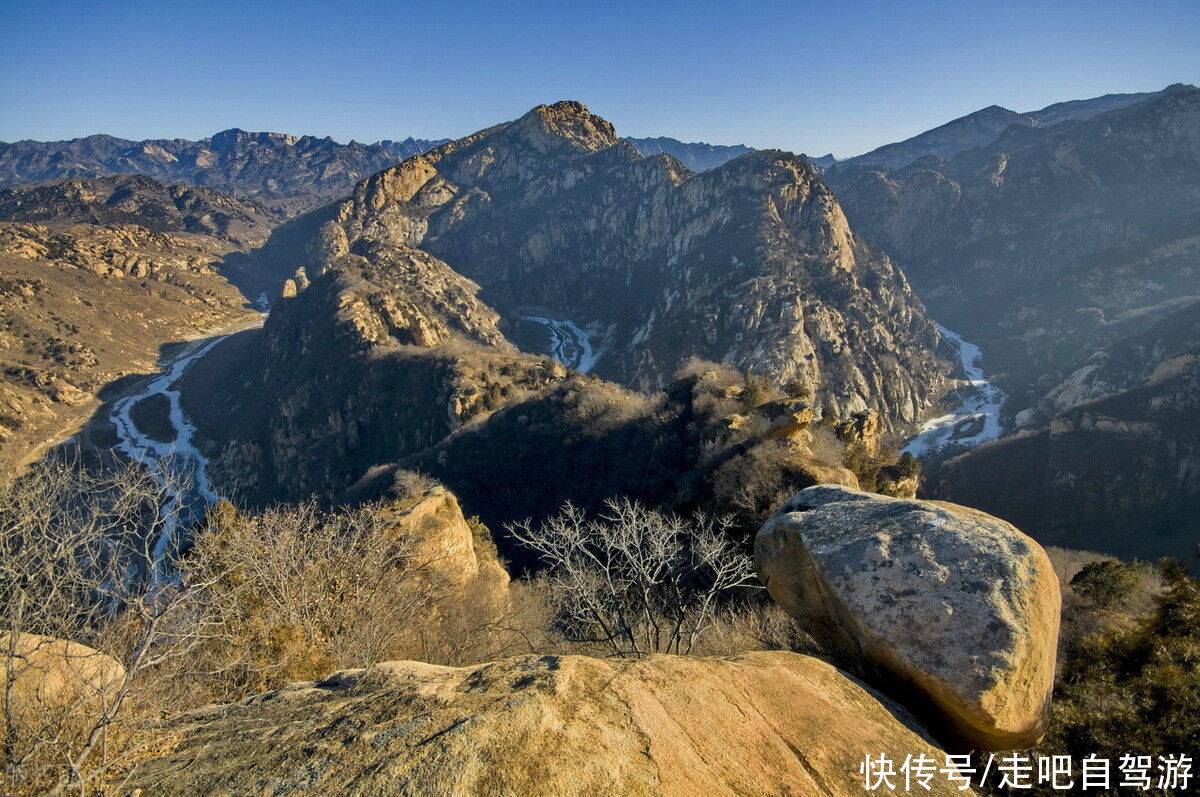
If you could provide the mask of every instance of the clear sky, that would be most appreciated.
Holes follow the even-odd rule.
[[[519,115],[537,103],[578,98],[628,136],[654,135],[848,156],[903,138],[994,102],[1024,112],[1058,101],[1115,92],[1156,90],[1172,82],[1200,83],[1200,0],[943,0],[800,2],[537,2],[533,0],[456,0],[452,2],[268,1],[4,0],[0,16],[0,140],[68,138],[102,132],[129,138],[200,138],[229,127],[372,141],[384,138],[455,137]]]

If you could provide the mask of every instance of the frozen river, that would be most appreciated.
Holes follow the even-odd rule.
[[[163,521],[158,538],[153,541],[152,579],[157,582],[163,577],[163,565],[178,542],[177,531],[192,525],[217,498],[209,483],[206,472],[208,461],[193,443],[195,427],[183,411],[177,382],[193,363],[230,335],[260,325],[261,322],[226,327],[210,336],[189,342],[178,353],[162,364],[160,373],[152,378],[138,391],[114,402],[111,419],[119,439],[118,449],[132,459],[144,463],[168,490],[168,502],[160,509]],[[169,442],[157,440],[139,428],[132,415],[135,404],[159,394],[168,402],[167,421],[174,432],[174,439]]]
[[[548,330],[550,341],[550,356],[566,366],[580,372],[588,372],[594,367],[602,352],[594,348],[590,334],[571,321],[559,320],[541,316],[521,315],[521,320],[542,325]]]
[[[979,347],[966,341],[956,333],[939,326],[942,336],[957,348],[959,359],[967,378],[965,383],[959,388],[960,404],[951,412],[925,422],[918,433],[908,441],[902,450],[919,457],[932,453],[950,443],[971,447],[1001,436],[1000,412],[1007,395],[986,377],[982,367],[982,355]]]

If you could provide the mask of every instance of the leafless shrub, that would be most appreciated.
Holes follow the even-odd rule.
[[[297,680],[319,678],[338,668],[357,667],[394,657],[412,648],[418,619],[427,614],[437,595],[437,583],[426,577],[431,563],[419,559],[411,541],[392,533],[393,522],[375,503],[337,512],[323,510],[312,501],[297,505],[273,508],[254,515],[244,515],[225,502],[210,511],[206,526],[181,564],[185,583],[212,582],[204,597],[206,611],[218,619],[227,636],[202,650],[194,664],[213,677],[207,680],[214,699],[230,699]]]
[[[153,473],[135,463],[88,469],[76,461],[58,460],[40,464],[21,478],[0,488],[0,598],[5,664],[2,712],[5,793],[81,791],[121,759],[114,738],[128,735],[136,722],[125,709],[136,702],[144,673],[190,651],[209,629],[194,611],[194,597],[208,586],[203,580],[185,585],[157,582],[148,575],[154,568],[155,544],[170,527],[160,510],[175,487],[167,473]]]
[[[416,471],[400,469],[393,474],[390,494],[401,500],[417,498],[440,485],[437,481],[423,473]]]
[[[712,623],[724,595],[753,582],[753,570],[749,558],[737,550],[726,534],[731,521],[699,515],[686,519],[650,510],[633,501],[625,499],[607,501],[605,511],[593,520],[568,502],[560,513],[535,528],[529,521],[509,527],[508,532],[518,541],[538,553],[548,568],[547,583],[558,626],[572,641],[599,642],[616,656],[638,657],[653,653],[689,653]]]

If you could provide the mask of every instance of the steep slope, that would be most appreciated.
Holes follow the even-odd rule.
[[[661,387],[684,360],[694,355],[757,371],[777,381],[803,383],[840,418],[865,409],[878,412],[887,429],[916,420],[938,391],[942,369],[933,352],[939,337],[898,268],[851,232],[836,201],[806,160],[778,151],[754,152],[697,175],[667,156],[643,158],[605,122],[574,101],[538,107],[520,119],[442,146],[361,182],[350,200],[318,210],[279,229],[260,257],[264,269],[282,279],[298,263],[314,273],[345,253],[363,253],[375,247],[419,247],[484,287],[481,295],[513,325],[525,315],[565,318],[586,329],[596,356],[595,373],[640,388]]]
[[[202,187],[163,183],[148,177],[131,175],[87,179],[70,178],[29,186],[0,190],[0,220],[62,224],[136,224],[152,232],[169,233],[194,233],[226,240],[240,247],[263,243],[278,219],[273,213],[255,203]]]
[[[934,494],[989,511],[1021,526],[1044,543],[1103,551],[1119,557],[1152,559],[1168,555],[1190,562],[1200,538],[1200,388],[1200,347],[1194,346],[1156,362],[1150,374],[1131,387],[1071,406],[1053,417],[1047,426],[989,444],[949,461],[939,468],[930,487]],[[1110,354],[1123,353],[1124,342]],[[1195,338],[1195,313],[1190,333]]]
[[[1200,89],[1179,84],[1125,108],[1045,128],[1010,128],[993,144],[943,160],[924,160],[897,171],[838,172],[832,178],[851,222],[890,252],[905,268],[938,319],[982,346],[995,371],[1007,372],[1005,387],[1013,397],[1009,410],[1014,413],[1033,406],[1121,330],[1133,335],[1176,309],[1176,298],[1200,294]]]
[[[196,142],[182,139],[133,141],[102,135],[57,142],[20,141],[0,144],[0,188],[68,177],[94,177],[125,173],[143,174],[166,181],[183,182],[217,189],[255,201],[287,215],[294,215],[346,195],[359,179],[440,143],[409,138],[402,141],[382,141],[375,144],[340,144],[329,138],[249,132],[232,128]]]
[[[653,138],[624,138],[642,155],[648,157],[660,154],[670,155],[691,171],[704,171],[721,165],[732,159],[753,151],[752,148],[742,145],[714,145],[703,142],[683,142],[669,137],[655,137]]]

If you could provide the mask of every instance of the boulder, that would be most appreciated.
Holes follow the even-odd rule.
[[[913,707],[925,712],[934,726],[958,742],[983,750],[1017,749],[1034,745],[1045,732],[1054,673],[1061,604],[1058,580],[1043,548],[1008,523],[975,510],[941,502],[896,499],[833,486],[817,486],[799,492],[762,526],[755,541],[755,564],[772,597],[813,632],[839,648],[866,678],[911,696]]]
[[[52,637],[24,633],[0,632],[0,640],[7,663],[5,669],[11,685],[13,715],[19,722],[43,720],[47,717],[94,711],[112,697],[124,678],[125,670],[120,663],[108,655],[85,645]]]
[[[174,749],[140,763],[126,786],[150,794],[476,794],[769,795],[862,794],[863,776],[858,769],[867,755],[897,759],[924,754],[943,767],[946,756],[906,722],[907,715],[825,662],[793,653],[761,652],[726,658],[695,658],[657,655],[638,660],[603,660],[580,656],[526,656],[462,669],[399,661],[336,674],[321,682],[307,682],[186,717],[167,730],[177,739]],[[925,794],[962,794],[940,773]]]

